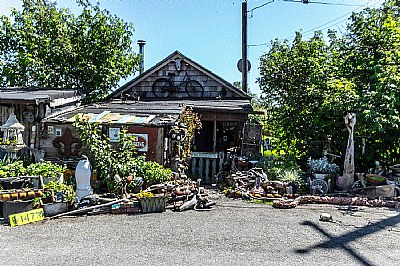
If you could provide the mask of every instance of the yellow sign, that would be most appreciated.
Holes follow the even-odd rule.
[[[44,212],[43,208],[38,208],[40,209],[36,209],[26,212],[15,214],[9,216],[10,225],[13,226],[17,226],[26,224],[39,221],[44,220]]]

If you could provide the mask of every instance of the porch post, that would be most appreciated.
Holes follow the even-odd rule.
[[[216,137],[217,131],[217,127],[216,114],[214,114],[213,127],[213,152],[217,151],[216,150],[216,143],[217,135]]]

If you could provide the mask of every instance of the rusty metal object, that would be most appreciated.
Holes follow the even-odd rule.
[[[61,137],[56,137],[53,141],[53,145],[57,150],[59,154],[68,157],[74,156],[78,156],[81,149],[83,145],[81,140],[79,138],[75,138],[72,134],[70,128],[66,128],[66,129]]]

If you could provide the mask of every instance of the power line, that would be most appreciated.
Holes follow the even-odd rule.
[[[281,0],[279,1],[291,2],[307,4],[320,4],[327,5],[344,6],[364,6],[362,5],[347,4],[339,3],[319,2],[315,2],[308,0]],[[276,0],[272,0],[268,2],[254,8],[246,12],[251,13],[255,10],[263,7],[269,4],[270,4]]]
[[[266,3],[256,7],[246,12],[248,12],[248,13],[252,12],[257,9],[260,8],[261,8],[269,4],[270,4],[276,0],[272,0]]]
[[[325,5],[346,6],[363,6],[361,5],[348,4],[338,3],[321,2],[315,2],[308,0],[282,0],[280,1],[290,2],[294,2],[306,4],[320,4]]]
[[[324,28],[323,27],[337,20],[349,15],[358,10],[364,7],[369,5],[373,1],[370,1],[363,5],[362,5],[348,13],[345,14],[339,17],[321,25],[312,29],[311,29],[301,33],[304,35],[307,35],[307,33],[313,33],[317,30],[319,29],[320,30],[328,29],[329,28],[337,25],[348,19],[348,18],[342,20],[334,24]],[[284,39],[292,39],[296,36],[291,36]],[[379,2],[381,0],[377,0],[373,3],[375,4]]]
[[[336,23],[325,28],[321,28],[337,20],[347,16],[360,9],[371,4],[372,1],[370,1],[363,5],[358,5],[358,8],[355,9],[341,16],[330,21],[312,29],[306,31],[302,33],[304,35],[303,36],[310,32],[314,32],[314,31],[319,29],[322,30],[335,26],[341,23],[346,20],[347,20],[347,18],[340,21]],[[252,47],[265,46],[270,44],[270,42],[267,43],[253,44],[248,45],[248,47]],[[306,0],[301,0],[297,1],[293,0],[282,0],[280,1],[295,2],[299,2],[308,1]],[[288,40],[293,38],[296,36],[292,36],[283,39]],[[379,2],[380,2],[380,0],[376,0],[374,3],[375,4]],[[317,3],[315,2],[308,2],[311,3]]]

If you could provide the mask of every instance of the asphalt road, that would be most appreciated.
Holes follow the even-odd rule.
[[[5,265],[293,265],[396,265],[400,260],[400,212],[393,209],[361,207],[354,209],[328,205],[305,205],[286,210],[276,209],[268,205],[247,203],[236,200],[231,200],[210,195],[219,202],[212,211],[195,211],[175,212],[169,211],[162,213],[131,215],[122,214],[116,215],[108,214],[104,215],[61,218],[18,227],[0,226],[0,264]],[[335,222],[319,222],[320,213],[329,213]]]

